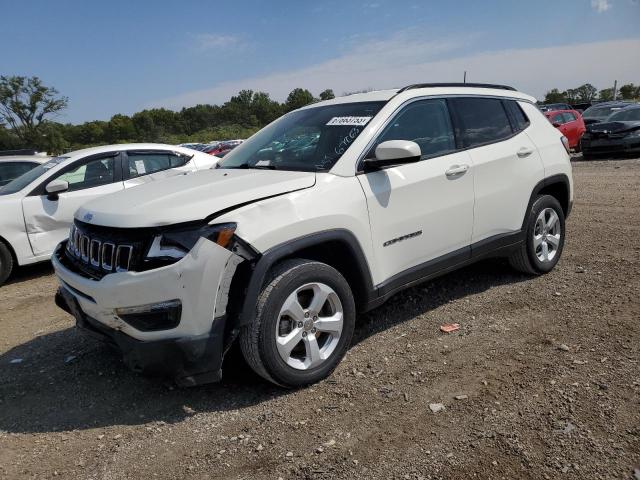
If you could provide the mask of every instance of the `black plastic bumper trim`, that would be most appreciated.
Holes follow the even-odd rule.
[[[75,317],[77,327],[85,333],[115,346],[122,354],[125,364],[134,371],[152,375],[169,376],[180,386],[192,386],[219,381],[222,375],[224,329],[226,321],[226,315],[214,319],[211,331],[204,335],[152,341],[141,341],[133,338],[120,331],[108,327],[87,315],[83,312],[73,294],[61,286],[57,291],[55,301],[58,306]]]

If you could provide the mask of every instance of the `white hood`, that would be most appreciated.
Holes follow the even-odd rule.
[[[81,221],[97,225],[125,228],[136,228],[169,225],[203,219],[222,210],[268,197],[311,187],[315,184],[315,172],[304,172],[245,169],[213,169],[179,176],[142,185],[100,197],[85,204],[75,213],[75,218]]]

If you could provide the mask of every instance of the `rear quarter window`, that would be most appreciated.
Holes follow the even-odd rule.
[[[529,126],[530,122],[522,108],[517,101],[511,100],[505,100],[504,102],[505,106],[511,117],[512,122],[515,130],[517,131],[521,131]]]

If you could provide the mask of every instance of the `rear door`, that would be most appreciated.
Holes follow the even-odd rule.
[[[474,247],[481,247],[477,243],[489,239],[498,240],[501,236],[520,231],[531,193],[535,185],[543,178],[544,172],[542,162],[537,149],[525,132],[530,122],[516,101],[485,97],[458,97],[452,100],[457,126],[460,135],[471,157],[474,170],[473,176],[475,192],[474,221],[472,240]]]
[[[127,188],[145,183],[162,179],[196,170],[195,163],[190,156],[178,152],[151,149],[149,150],[133,150],[123,153],[123,168],[124,186]]]
[[[374,253],[384,284],[393,290],[396,280],[400,283],[413,280],[405,275],[392,279],[397,273],[413,274],[409,269],[455,251],[457,260],[468,258],[473,219],[473,170],[468,152],[457,150],[454,132],[446,99],[417,100],[403,107],[379,135],[367,156],[372,158],[377,144],[390,140],[410,140],[419,144],[422,153],[421,161],[357,175],[366,197],[373,239]],[[419,267],[414,273],[420,277],[421,272]]]
[[[565,122],[565,131],[564,135],[569,139],[570,147],[575,147],[579,140],[579,123],[576,115],[570,112],[564,112],[563,114]]]
[[[124,188],[121,175],[120,158],[118,151],[78,160],[50,177],[22,200],[24,218],[28,237],[35,256],[51,254],[57,244],[68,236],[69,229],[73,221],[75,211],[83,204],[99,196],[119,191]],[[69,187],[68,191],[55,195],[47,195],[45,188],[48,183],[56,179],[68,181]]]

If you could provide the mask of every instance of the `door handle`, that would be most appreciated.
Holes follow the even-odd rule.
[[[533,153],[533,149],[525,148],[527,147],[523,147],[517,152],[517,156],[521,158],[524,158],[532,154]]]
[[[456,177],[460,176],[464,174],[468,171],[469,167],[469,165],[465,164],[461,165],[454,165],[445,172],[446,177]]]

